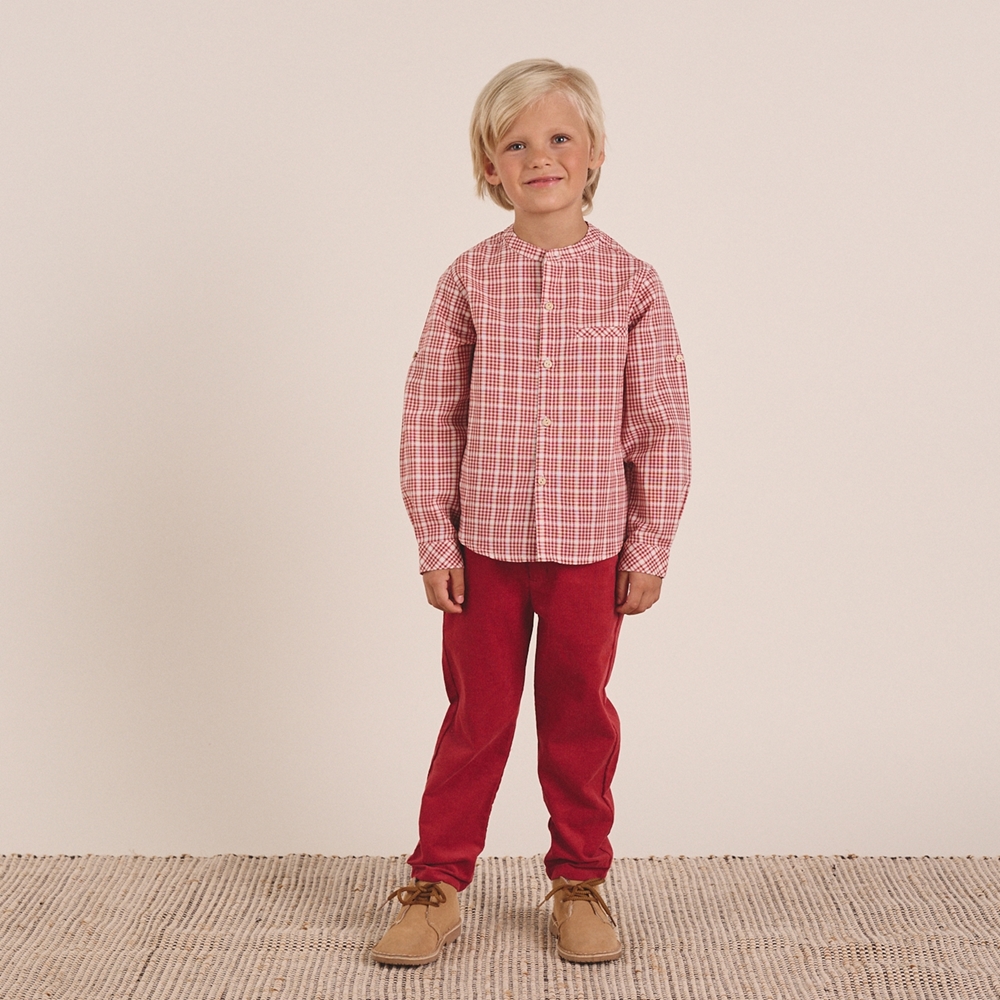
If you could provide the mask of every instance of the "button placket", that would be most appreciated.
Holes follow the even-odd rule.
[[[539,328],[539,351],[541,363],[538,385],[536,439],[536,494],[541,492],[549,480],[549,470],[547,464],[546,436],[542,431],[551,425],[551,419],[547,416],[551,377],[550,373],[554,363],[550,356],[551,328],[553,322],[557,323],[556,310],[557,297],[553,285],[553,255],[547,254],[542,257],[540,298],[541,302],[541,312]],[[544,534],[541,523],[540,505],[536,504],[536,538]]]

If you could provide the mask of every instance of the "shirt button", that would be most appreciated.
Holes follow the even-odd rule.
[[[546,478],[543,476],[537,476],[537,484],[540,486],[544,486],[546,483]]]
[[[546,427],[550,426],[552,422],[550,418],[544,416],[541,421],[542,425]]]
[[[543,304],[546,311],[550,311],[554,308],[554,304],[551,302],[547,302]]]
[[[550,369],[554,363],[550,359],[546,358],[542,360],[542,366],[547,369]]]
[[[684,358],[683,354],[677,354],[674,359],[678,362],[683,362]]]

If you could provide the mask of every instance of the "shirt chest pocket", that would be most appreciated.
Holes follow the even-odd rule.
[[[568,331],[565,361],[568,368],[579,382],[581,391],[588,392],[613,386],[621,379],[628,352],[628,330],[626,325],[582,325]]]

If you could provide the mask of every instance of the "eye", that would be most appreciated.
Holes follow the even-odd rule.
[[[562,134],[554,136],[553,141],[557,143],[563,143],[569,141],[570,137]]]
[[[523,147],[524,143],[519,142],[515,142],[510,144],[506,149],[511,150],[517,151],[514,147]]]

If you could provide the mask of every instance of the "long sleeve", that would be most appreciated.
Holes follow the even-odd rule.
[[[418,542],[420,573],[464,565],[457,536],[460,516],[459,479],[467,437],[470,378],[475,339],[475,331],[467,299],[452,266],[439,280],[415,355],[411,363],[405,385],[400,458],[402,496]]]
[[[628,501],[626,534],[618,569],[662,576],[666,574],[669,552],[687,496],[690,479],[690,420],[685,367],[677,333],[660,278],[651,267],[641,279],[630,324],[628,355],[626,359],[622,432]]]

